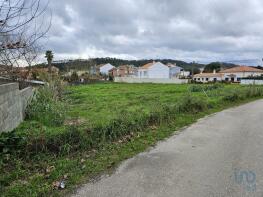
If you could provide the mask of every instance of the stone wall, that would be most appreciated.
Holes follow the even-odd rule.
[[[176,79],[178,78],[170,79],[165,79],[149,78],[140,78],[124,77],[115,77],[114,80],[115,82],[130,83],[148,83],[171,84],[184,84],[188,83],[188,79]]]
[[[7,84],[4,84],[0,85],[0,133],[10,131],[16,128],[23,120],[25,116],[25,111],[28,101],[33,94],[33,89],[30,87],[26,88],[22,90],[19,90],[19,87],[18,83],[11,83]]]

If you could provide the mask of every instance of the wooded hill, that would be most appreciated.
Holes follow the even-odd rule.
[[[214,62],[209,64],[208,65],[204,64],[194,63],[189,63],[182,61],[178,60],[166,59],[152,59],[132,60],[126,60],[114,58],[92,58],[94,59],[84,60],[70,60],[66,62],[55,62],[52,64],[60,69],[60,71],[64,72],[68,71],[72,69],[77,70],[86,70],[90,68],[91,66],[109,63],[117,67],[121,65],[133,65],[137,67],[139,67],[145,64],[155,61],[159,61],[165,64],[170,63],[176,64],[176,65],[181,67],[188,71],[192,71],[193,67],[196,74],[200,68],[204,68],[207,66],[210,68],[212,66],[217,65],[217,69],[219,64],[223,69],[227,68],[231,68],[237,65],[231,64],[218,62]],[[36,66],[40,66],[42,67],[47,66],[44,64],[40,64]]]

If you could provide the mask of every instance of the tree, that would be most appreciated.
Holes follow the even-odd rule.
[[[218,72],[221,70],[221,63],[217,62],[212,62],[214,63],[211,63],[205,66],[204,71],[206,73],[212,73],[215,69],[217,73]]]
[[[48,65],[48,70],[50,74],[52,72],[51,67],[52,69],[52,61],[54,56],[53,55],[52,51],[50,50],[48,50],[47,52],[46,50],[45,57],[47,59]]]
[[[70,79],[71,82],[78,82],[79,81],[79,77],[77,73],[77,72],[74,71],[71,76]]]
[[[51,23],[51,16],[49,21],[47,15],[46,17],[48,3],[43,3],[43,0],[0,0],[0,64],[5,65],[8,69],[9,75],[13,73],[13,68],[21,66],[31,66],[32,62],[36,59],[38,53],[40,52],[41,46],[39,43],[40,39],[44,38],[50,27]]]

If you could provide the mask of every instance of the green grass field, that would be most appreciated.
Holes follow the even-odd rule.
[[[117,117],[124,111],[131,113],[135,113],[139,112],[144,113],[149,113],[152,109],[157,107],[162,104],[174,104],[187,92],[189,92],[189,85],[180,85],[158,84],[96,84],[92,85],[70,87],[68,90],[68,96],[71,101],[69,116],[74,118],[78,117],[84,119],[87,123],[94,124],[106,123]],[[237,85],[230,85],[218,90],[218,89],[208,92],[208,97],[202,92],[193,92],[192,94],[199,97],[210,100],[219,100],[223,96],[222,93],[227,89],[232,89],[243,88]]]
[[[97,84],[67,87],[65,93],[67,111],[65,124],[57,127],[53,125],[44,124],[40,121],[25,120],[14,132],[10,134],[11,138],[7,140],[4,135],[0,136],[0,146],[4,147],[0,156],[0,196],[63,196],[74,189],[78,185],[118,165],[123,160],[131,157],[153,145],[158,141],[170,136],[180,129],[209,114],[263,97],[263,87],[245,87],[238,85],[183,85],[151,84],[119,84],[107,83],[105,84]],[[66,189],[60,190],[54,188],[54,181],[65,180]]]

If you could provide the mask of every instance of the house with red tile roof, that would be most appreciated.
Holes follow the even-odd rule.
[[[259,76],[263,75],[263,70],[255,68],[256,67],[246,66],[239,66],[223,70],[218,73],[215,72],[215,71],[212,73],[202,73],[194,75],[194,80],[198,82],[202,82],[203,83],[220,81],[233,82],[240,82],[242,78],[250,77],[251,76],[256,77],[254,76]]]
[[[223,76],[225,76],[221,73],[216,73],[215,69],[213,73],[202,73],[194,75],[193,79],[195,79],[193,80],[197,82],[201,82],[203,83],[223,81]]]
[[[170,77],[170,69],[169,67],[165,65],[160,62],[153,62],[146,64],[141,67],[139,67],[137,77],[139,78],[143,78],[160,79],[169,79]]]
[[[100,73],[104,75],[108,75],[109,71],[114,68],[114,66],[108,63],[109,64],[103,64],[98,66],[99,70]]]
[[[250,77],[251,76],[256,77],[254,76],[259,76],[263,75],[263,70],[250,66],[237,66],[239,67],[234,67],[229,69],[223,70],[218,73],[223,74],[223,80],[225,81],[236,82],[240,82],[242,78]]]

